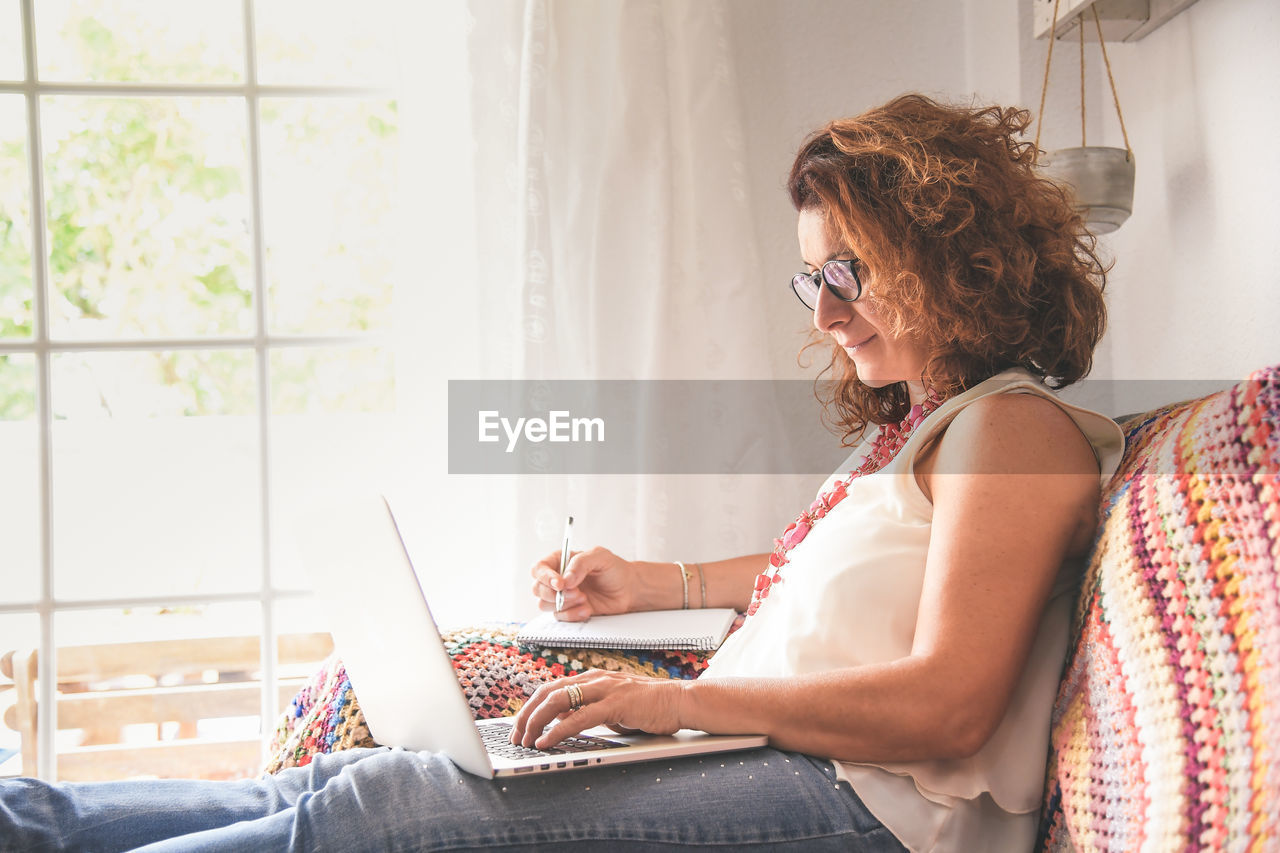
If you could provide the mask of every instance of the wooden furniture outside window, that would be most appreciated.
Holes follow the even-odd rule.
[[[89,781],[141,776],[204,778],[237,778],[255,774],[261,766],[263,742],[277,721],[265,721],[262,736],[219,738],[198,735],[199,721],[261,714],[260,638],[256,636],[223,637],[59,647],[57,654],[57,729],[82,731],[79,746],[58,748],[57,779],[65,781]],[[20,734],[22,774],[33,776],[37,773],[37,651],[19,648],[0,656],[0,673],[11,681],[16,698],[4,714],[4,724]],[[332,651],[332,641],[328,633],[287,634],[279,636],[279,708],[283,711],[318,663]],[[126,726],[155,725],[156,739],[140,742],[126,742]],[[166,723],[176,723],[176,737],[160,738]]]

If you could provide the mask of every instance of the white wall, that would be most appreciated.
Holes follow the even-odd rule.
[[[1280,46],[1280,5],[1273,0],[1200,0],[1195,5],[1139,42],[1109,48],[1137,166],[1134,215],[1107,240],[1115,258],[1110,297],[1112,326],[1103,355],[1115,378],[1235,380],[1264,365],[1280,362]],[[1112,121],[1111,139],[1120,140],[1118,124]]]
[[[1234,380],[1265,364],[1280,362],[1280,209],[1280,5],[1273,0],[1202,0],[1138,43],[1107,45],[1138,166],[1134,215],[1119,231],[1103,239],[1103,251],[1115,261],[1109,287],[1111,328],[1099,351],[1094,376],[1107,378]],[[830,118],[853,113],[911,89],[956,100],[1013,101],[1034,111],[1038,106],[1047,42],[1031,38],[1031,0],[914,0],[886,3],[875,0],[738,0],[730,5],[733,46],[742,88],[761,263],[759,285],[777,310],[771,345],[778,377],[806,375],[793,361],[808,319],[784,285],[798,265],[793,216],[782,186],[793,155],[806,134]],[[1041,147],[1048,149],[1079,144],[1079,48],[1074,42],[1057,42]],[[1090,144],[1122,145],[1096,45],[1087,47],[1086,90]]]

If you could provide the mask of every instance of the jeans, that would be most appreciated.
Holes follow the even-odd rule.
[[[369,850],[569,849],[623,851],[715,846],[721,849],[902,851],[903,847],[866,809],[847,783],[837,783],[830,761],[769,749],[489,780],[466,774],[441,755],[378,748],[318,755],[309,766],[287,769],[274,776],[236,781],[158,780],[53,784],[27,778],[0,782],[0,851],[109,850],[144,848],[148,851]]]

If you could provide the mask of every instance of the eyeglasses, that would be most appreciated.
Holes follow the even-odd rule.
[[[861,261],[853,260],[833,260],[826,262],[817,272],[796,274],[791,281],[791,288],[800,301],[810,310],[816,310],[820,290],[824,283],[828,290],[837,298],[846,302],[855,302],[862,294],[862,285],[857,270]]]

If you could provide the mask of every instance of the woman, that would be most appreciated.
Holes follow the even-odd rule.
[[[697,682],[650,680],[613,672],[587,672],[541,686],[516,716],[513,740],[542,748],[595,724],[665,733],[683,727],[769,735],[769,748],[734,755],[489,782],[464,775],[440,756],[381,750],[340,752],[265,780],[224,783],[170,781],[61,787],[23,780],[0,787],[0,828],[21,847],[88,845],[102,850],[160,841],[156,849],[265,849],[287,845],[417,849],[495,846],[791,846],[818,849],[1029,849],[1034,836],[1052,699],[1065,651],[1067,594],[1093,533],[1100,485],[1114,470],[1123,440],[1110,420],[1059,402],[1043,381],[1066,385],[1085,375],[1104,326],[1103,270],[1062,192],[1034,175],[1025,111],[951,108],[911,94],[853,119],[831,122],[801,147],[789,179],[805,270],[790,283],[830,347],[835,386],[829,409],[858,447],[768,553],[695,566],[697,585],[679,564],[629,562],[601,548],[575,554],[561,579],[553,553],[533,568],[534,591],[545,608],[563,594],[562,618],[680,606],[689,593],[699,606],[734,606],[750,614]]]

